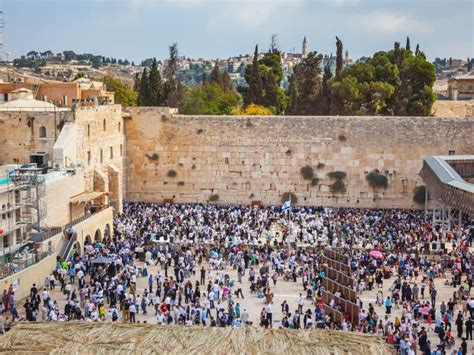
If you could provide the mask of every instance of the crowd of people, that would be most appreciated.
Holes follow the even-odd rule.
[[[379,334],[396,347],[401,354],[440,354],[444,353],[467,354],[468,341],[472,344],[472,326],[474,318],[474,299],[471,295],[474,276],[470,248],[474,238],[474,225],[466,220],[447,234],[424,220],[424,212],[407,210],[338,209],[303,207],[292,207],[290,219],[278,206],[267,207],[200,205],[163,205],[131,203],[124,206],[124,211],[115,218],[113,232],[102,240],[85,246],[83,252],[76,251],[69,260],[58,260],[55,270],[44,281],[44,285],[33,285],[28,299],[19,306],[12,288],[4,293],[0,307],[2,314],[18,320],[33,321],[66,321],[71,320],[94,321],[151,322],[163,325],[231,326],[235,327],[254,326],[302,329],[316,328]],[[325,274],[321,258],[324,249],[329,247],[347,255],[357,297],[358,321],[341,304],[348,300],[346,293],[337,291],[328,300],[323,300]],[[285,300],[280,304],[275,304],[275,290],[277,283],[300,283],[300,293],[295,295],[296,302]],[[262,310],[248,309],[244,306],[249,298]],[[449,288],[450,297],[442,298],[439,293]],[[429,252],[434,242],[442,253]],[[335,319],[332,309],[343,314],[342,319]]]

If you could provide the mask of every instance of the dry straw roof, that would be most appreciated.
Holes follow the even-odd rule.
[[[0,351],[12,354],[24,353],[45,354],[103,354],[107,353],[122,354],[207,354],[315,354],[319,355],[326,354],[391,354],[393,348],[387,345],[381,337],[338,331],[314,330],[266,330],[261,328],[249,327],[239,329],[233,328],[212,328],[173,326],[167,327],[148,324],[92,323],[54,322],[56,323],[23,323],[14,325],[10,331],[0,338]]]

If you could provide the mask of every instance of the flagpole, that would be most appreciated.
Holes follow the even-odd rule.
[[[288,229],[289,233],[288,238],[288,258],[290,258],[291,246],[291,214],[290,216],[291,210],[291,195],[289,198],[290,203],[290,207],[288,210]]]

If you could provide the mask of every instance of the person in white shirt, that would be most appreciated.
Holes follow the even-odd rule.
[[[272,316],[273,313],[271,304],[269,303],[266,307],[266,318],[268,322],[269,327],[272,328],[273,319]]]
[[[137,310],[134,303],[132,302],[130,305],[129,311],[130,313],[130,321],[131,323],[135,323],[136,321],[136,317],[135,317]]]

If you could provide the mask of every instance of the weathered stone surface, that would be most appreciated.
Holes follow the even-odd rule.
[[[166,120],[161,119],[163,108],[134,108],[129,110],[132,118],[126,120],[126,153],[128,163],[125,168],[127,177],[126,199],[132,201],[162,202],[164,198],[173,198],[175,202],[205,202],[213,192],[219,195],[219,203],[249,203],[253,200],[260,200],[265,204],[278,204],[284,192],[291,191],[296,193],[299,204],[337,206],[380,207],[415,207],[412,200],[414,187],[422,182],[418,176],[424,155],[447,154],[451,151],[461,154],[474,154],[474,118],[392,117],[259,117],[167,116]],[[347,193],[333,195],[329,190],[330,181],[326,173],[337,170],[346,171]],[[389,186],[386,190],[374,191],[369,186],[364,176],[376,168],[389,177]],[[320,180],[318,186],[311,186],[311,182],[302,178],[300,168],[308,164],[312,166],[316,175]],[[160,155],[155,169],[147,169],[148,155],[156,152]],[[177,172],[176,181],[185,181],[185,186],[179,186],[165,175],[170,168]],[[324,168],[316,169],[319,162],[326,164]],[[340,135],[346,136],[345,142],[338,139]]]

